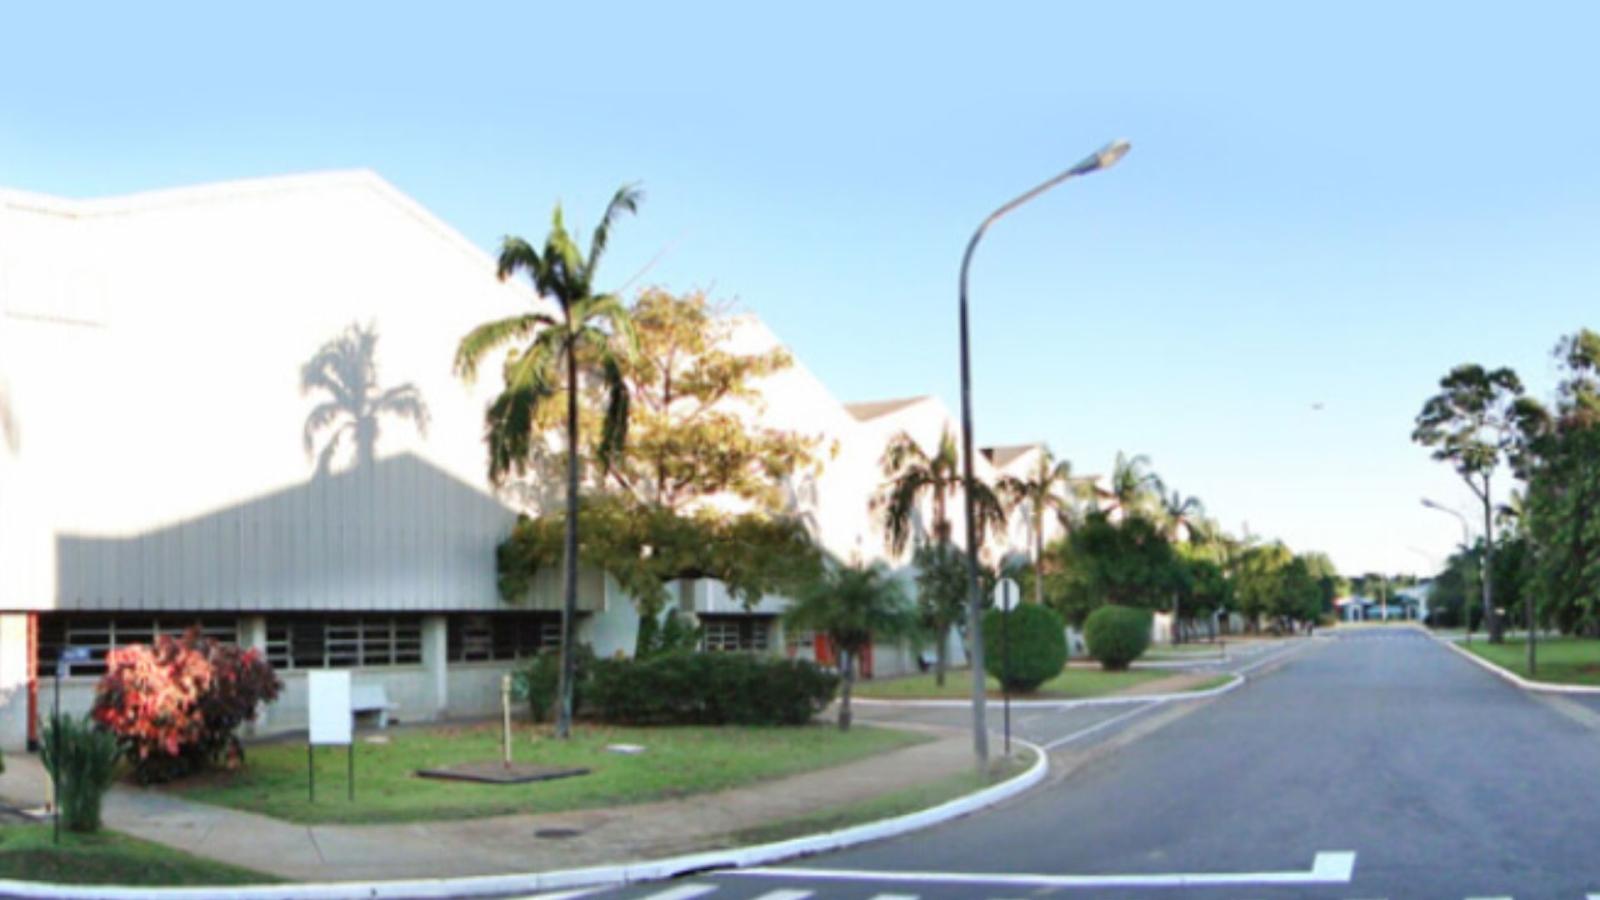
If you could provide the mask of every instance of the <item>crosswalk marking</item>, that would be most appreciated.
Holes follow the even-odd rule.
[[[717,885],[699,884],[686,884],[650,895],[642,900],[690,900],[690,898],[700,897],[718,890]]]

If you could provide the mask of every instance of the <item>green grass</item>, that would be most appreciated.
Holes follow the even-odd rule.
[[[225,864],[199,858],[173,849],[106,830],[95,834],[62,833],[59,847],[52,842],[52,828],[48,825],[0,825],[0,878],[70,884],[97,884],[133,886],[204,886],[278,882],[276,878]]]
[[[873,798],[739,831],[730,836],[727,847],[781,841],[812,834],[836,830],[871,821],[907,814],[929,808],[1013,777],[1033,764],[1032,753],[1024,753],[995,763],[987,776],[981,776],[975,772],[967,772]]]
[[[784,728],[625,728],[578,726],[566,743],[547,737],[547,729],[521,724],[515,730],[514,759],[519,762],[591,768],[590,775],[517,785],[493,785],[415,777],[416,769],[500,758],[499,726],[436,727],[391,731],[388,744],[356,743],[356,801],[347,801],[346,757],[343,748],[317,748],[317,803],[307,801],[306,745],[295,742],[250,747],[245,768],[237,773],[219,773],[170,787],[186,798],[251,811],[301,823],[375,823],[467,818],[508,813],[543,813],[642,803],[720,790],[836,765],[929,740],[926,735],[862,725],[844,733],[829,725]],[[617,743],[641,744],[648,749],[639,755],[608,754],[603,747]]]
[[[1219,674],[1206,679],[1185,689],[1186,692],[1198,692],[1208,690],[1219,687],[1233,680],[1234,676],[1230,674]]]
[[[1177,674],[1169,671],[1137,669],[1120,672],[1106,672],[1096,668],[1068,668],[1031,695],[1012,695],[1043,699],[1082,698],[1105,695]],[[854,690],[858,696],[883,699],[964,698],[972,696],[971,674],[969,670],[954,670],[947,673],[946,684],[940,688],[933,673],[897,678],[859,682]],[[998,696],[1000,688],[998,681],[992,677],[987,680],[991,694]]]
[[[1600,685],[1600,640],[1563,637],[1541,637],[1537,642],[1537,680],[1566,684],[1589,685]],[[1491,645],[1482,634],[1474,636],[1472,643],[1457,645],[1525,677],[1530,677],[1526,663],[1526,640],[1521,638],[1508,638],[1503,644]]]

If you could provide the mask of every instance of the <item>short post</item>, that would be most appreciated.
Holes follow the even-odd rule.
[[[501,681],[501,691],[503,730],[502,739],[503,761],[504,768],[510,770],[512,763],[511,709],[512,677],[509,673],[503,675]]]
[[[54,813],[53,840],[55,844],[60,844],[61,796],[60,787],[58,783],[61,770],[60,721],[60,688],[63,671],[69,664],[63,659],[57,665],[54,682],[54,708],[51,729],[52,736],[51,797],[51,804]]]

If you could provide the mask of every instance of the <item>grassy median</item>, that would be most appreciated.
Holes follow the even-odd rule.
[[[0,878],[68,884],[122,885],[132,887],[236,885],[279,881],[271,876],[193,856],[173,849],[105,830],[94,835],[62,832],[60,845],[54,844],[50,825],[0,825]]]
[[[1537,676],[1531,676],[1528,670],[1526,656],[1526,640],[1522,638],[1507,638],[1503,644],[1489,644],[1482,634],[1475,636],[1470,645],[1458,643],[1462,647],[1521,676],[1554,683],[1582,685],[1600,685],[1600,640],[1568,637],[1540,637],[1537,641]]]
[[[250,747],[245,768],[235,773],[216,773],[172,786],[183,797],[305,823],[375,823],[467,818],[507,813],[544,813],[642,803],[726,789],[836,765],[930,740],[926,735],[860,725],[845,733],[825,724],[797,727],[688,727],[630,728],[578,725],[569,741],[550,739],[547,727],[515,725],[514,758],[517,762],[590,768],[589,775],[526,784],[492,785],[416,777],[417,769],[500,759],[500,728],[486,725],[395,729],[384,735],[385,744],[356,740],[356,801],[347,801],[347,761],[344,748],[317,748],[317,803],[308,801],[306,746],[298,741]],[[635,756],[606,752],[607,745],[636,744],[646,749]]]
[[[1069,699],[1102,696],[1172,676],[1174,672],[1151,669],[1134,669],[1118,673],[1086,668],[1069,668],[1043,685],[1037,692],[1025,696],[1029,699]],[[948,671],[944,687],[938,687],[934,673],[859,682],[854,691],[858,696],[885,699],[964,698],[972,696],[971,670]],[[991,693],[998,697],[1000,689],[998,681],[990,676],[987,680]]]

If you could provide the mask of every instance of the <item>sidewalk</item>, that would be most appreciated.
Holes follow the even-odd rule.
[[[970,771],[970,739],[963,733],[942,732],[934,741],[828,769],[728,791],[642,805],[562,813],[392,825],[298,825],[255,814],[189,802],[155,790],[118,785],[106,797],[105,820],[109,828],[191,853],[296,881],[381,880],[533,872],[601,864],[639,861],[719,846],[734,832],[849,804]],[[0,782],[0,796],[20,805],[39,806],[48,782],[36,755],[9,755]],[[567,837],[538,837],[539,831],[576,831]]]

